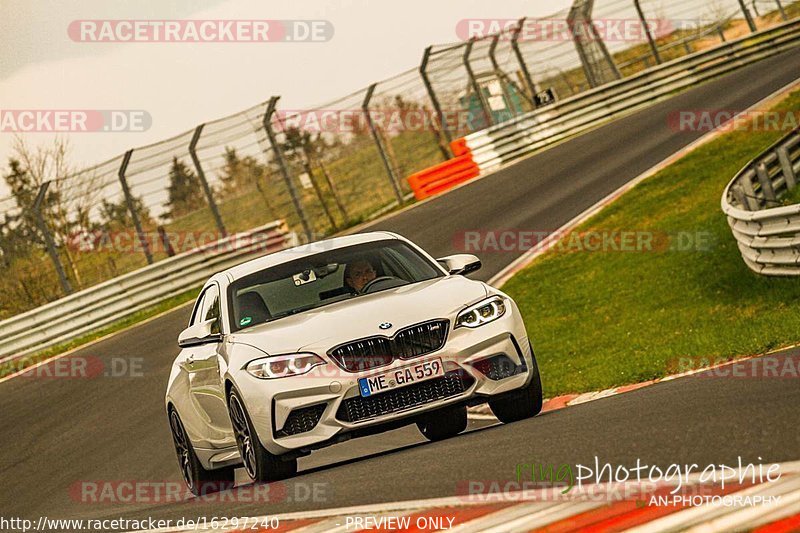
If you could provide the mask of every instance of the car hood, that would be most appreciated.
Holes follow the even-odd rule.
[[[487,296],[488,292],[482,283],[459,276],[448,276],[374,293],[335,303],[250,328],[230,335],[228,341],[253,346],[271,355],[296,352],[304,349],[324,352],[336,345],[355,339],[377,335],[390,336],[403,327],[437,318],[453,318],[459,310]],[[385,322],[392,323],[392,328],[381,330],[378,325]]]

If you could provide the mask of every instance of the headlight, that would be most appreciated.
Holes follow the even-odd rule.
[[[502,298],[498,296],[494,296],[467,308],[459,313],[456,319],[455,328],[464,327],[475,328],[495,320],[503,316],[506,312],[506,308]]]
[[[325,363],[319,356],[309,353],[299,353],[297,354],[281,355],[277,356],[260,358],[249,362],[245,368],[250,374],[258,378],[265,379],[271,379],[306,374],[314,367]]]

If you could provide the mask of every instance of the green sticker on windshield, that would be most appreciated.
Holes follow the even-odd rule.
[[[247,316],[240,319],[239,324],[241,326],[245,326],[249,325],[252,321],[252,317]]]

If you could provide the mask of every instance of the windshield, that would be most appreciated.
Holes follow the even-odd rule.
[[[229,308],[233,310],[230,319],[232,332],[347,299],[355,298],[362,295],[435,278],[445,275],[434,264],[405,242],[391,239],[335,249],[278,265],[236,280],[228,288]]]

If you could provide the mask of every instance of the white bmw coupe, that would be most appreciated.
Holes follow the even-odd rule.
[[[461,253],[436,260],[409,240],[392,233],[376,232],[329,239],[267,255],[218,273],[208,280],[196,301],[189,325],[177,339],[181,350],[172,367],[166,394],[166,410],[183,478],[192,493],[199,494],[233,485],[235,467],[243,466],[251,478],[262,483],[295,475],[298,457],[325,446],[415,423],[426,439],[439,440],[461,433],[467,427],[467,407],[487,402],[499,421],[510,422],[535,416],[542,408],[542,390],[538,367],[518,307],[510,297],[484,283],[464,277],[482,266],[477,257]]]

